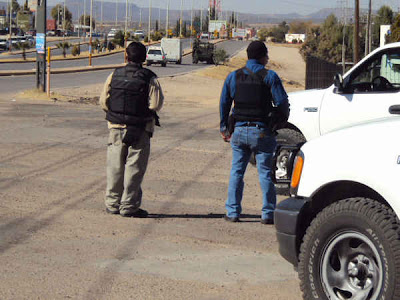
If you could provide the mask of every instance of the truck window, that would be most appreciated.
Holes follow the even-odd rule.
[[[347,87],[350,92],[367,92],[379,90],[380,91],[392,91],[400,88],[400,54],[397,49],[378,54],[368,61],[367,61],[357,70],[351,76],[349,83]],[[378,90],[377,85],[380,81],[389,83],[382,85],[381,83]]]

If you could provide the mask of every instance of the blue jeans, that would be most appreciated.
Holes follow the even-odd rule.
[[[228,217],[239,217],[242,211],[241,202],[243,194],[244,183],[243,178],[247,166],[252,152],[256,154],[257,167],[259,175],[259,179],[263,197],[263,201],[261,219],[268,219],[273,218],[273,214],[276,204],[276,194],[274,185],[271,179],[271,167],[273,155],[276,147],[276,142],[275,138],[268,129],[257,127],[250,127],[244,126],[242,127],[236,127],[231,138],[231,145],[233,153],[228,192],[228,198],[225,205]]]

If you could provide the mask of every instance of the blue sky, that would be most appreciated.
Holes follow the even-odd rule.
[[[226,10],[232,10],[245,13],[264,14],[276,14],[297,13],[305,15],[311,13],[312,13],[324,8],[335,8],[340,7],[340,3],[347,2],[347,7],[354,7],[354,0],[279,0],[221,0],[223,9]],[[383,5],[387,5],[397,12],[399,8],[400,4],[397,0],[373,0],[373,5],[374,9],[377,9]],[[207,7],[208,3],[208,0],[183,0],[185,10],[186,9],[190,9],[193,2],[194,8]],[[165,8],[167,4],[168,0],[152,0],[152,7],[160,7]],[[149,7],[149,0],[130,0],[128,1],[142,7]],[[181,0],[169,0],[171,9],[180,9]],[[360,0],[360,4],[361,8],[368,8],[368,0]],[[61,0],[47,0],[50,5],[62,2]],[[105,0],[103,1],[113,2],[117,1],[124,4],[126,0]],[[69,2],[75,3],[79,1],[83,2],[85,0],[66,0],[68,6]],[[88,7],[91,0],[86,0]],[[100,2],[102,0],[93,0],[96,2]],[[23,2],[23,0],[19,0],[19,2]]]

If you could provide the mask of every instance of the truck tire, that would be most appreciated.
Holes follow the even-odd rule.
[[[162,67],[166,67],[166,63],[162,63],[162,65],[161,63]]]
[[[365,198],[350,198],[332,204],[320,212],[307,229],[300,251],[299,264],[299,274],[300,284],[304,299],[389,299],[396,300],[400,299],[400,240],[400,222],[391,208],[377,201]]]
[[[181,60],[179,60],[175,63],[178,64],[180,65],[181,64]]]
[[[299,132],[293,129],[285,128],[277,130],[278,134],[276,138],[277,144],[282,145],[297,145],[306,142],[305,137]],[[288,160],[289,152],[287,151],[282,151],[277,158],[276,165],[276,170],[275,174],[277,178],[283,179],[287,179],[292,174],[287,174],[287,168],[286,164]],[[289,195],[289,184],[275,184],[275,187],[277,194],[284,195]]]

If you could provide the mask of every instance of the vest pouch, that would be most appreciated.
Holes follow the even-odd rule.
[[[123,143],[129,146],[134,145],[138,142],[140,138],[144,131],[144,127],[132,126],[127,126],[126,132],[122,140]]]

